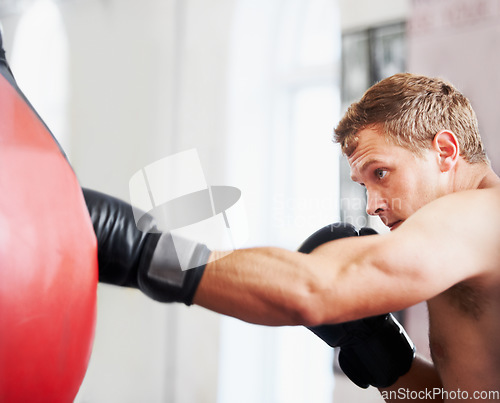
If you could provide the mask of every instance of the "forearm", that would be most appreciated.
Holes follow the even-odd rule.
[[[413,295],[408,296],[399,285],[403,280],[407,284],[413,284],[411,275],[386,269],[382,264],[373,264],[377,260],[380,236],[342,239],[326,243],[309,254],[268,247],[237,250],[220,259],[217,253],[212,254],[194,299],[194,303],[223,314],[237,317],[248,322],[267,325],[298,325],[313,326],[326,323],[340,323],[396,311],[421,301]]]
[[[214,253],[206,269],[194,299],[194,303],[223,314],[234,316],[249,322],[268,325],[300,325],[313,326],[326,323],[340,323],[396,311],[425,300],[422,284],[427,282],[425,277],[411,271],[407,273],[388,261],[386,244],[390,241],[382,236],[366,236],[353,238],[340,239],[325,243],[308,254],[276,248],[257,248],[237,250],[220,259]]]
[[[442,388],[442,384],[436,369],[433,364],[420,356],[417,356],[413,361],[410,371],[406,374],[400,377],[395,384],[388,388],[380,388],[379,390],[385,401],[389,403],[398,402],[414,402],[427,395],[435,388]]]
[[[308,325],[314,318],[317,304],[313,301],[318,295],[317,284],[322,283],[317,277],[319,273],[311,269],[304,255],[279,248],[255,248],[238,250],[226,255],[214,252],[211,257],[194,298],[194,303],[214,311],[241,319],[247,322],[266,325]]]

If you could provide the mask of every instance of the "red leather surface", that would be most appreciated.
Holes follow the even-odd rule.
[[[28,105],[4,77],[0,74],[0,402],[72,402],[80,386],[87,368],[93,341],[96,317],[96,292],[98,277],[96,240],[80,188],[74,173],[47,129]]]

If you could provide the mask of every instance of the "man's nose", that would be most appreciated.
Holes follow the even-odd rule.
[[[366,211],[368,215],[376,216],[382,214],[386,210],[388,206],[387,199],[382,197],[376,192],[367,190],[367,202]]]

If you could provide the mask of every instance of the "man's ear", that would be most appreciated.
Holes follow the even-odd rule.
[[[442,130],[436,134],[433,140],[432,144],[433,148],[437,153],[438,163],[442,172],[447,172],[451,170],[455,165],[457,163],[460,152],[459,145],[458,141],[454,133],[449,130]]]

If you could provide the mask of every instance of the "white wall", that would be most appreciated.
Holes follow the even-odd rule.
[[[57,3],[63,18],[69,46],[69,140],[71,144],[71,162],[83,186],[94,188],[128,200],[128,180],[138,169],[165,156],[194,147],[198,150],[208,184],[224,184],[225,102],[225,77],[227,45],[234,0],[199,1],[193,0],[119,0],[113,1],[76,0]],[[137,291],[99,285],[98,298],[98,320],[95,344],[88,372],[77,401],[86,402],[212,402],[216,400],[219,329],[219,316],[200,308],[177,305],[162,305],[150,300]],[[8,56],[20,15],[15,13],[2,19]]]

